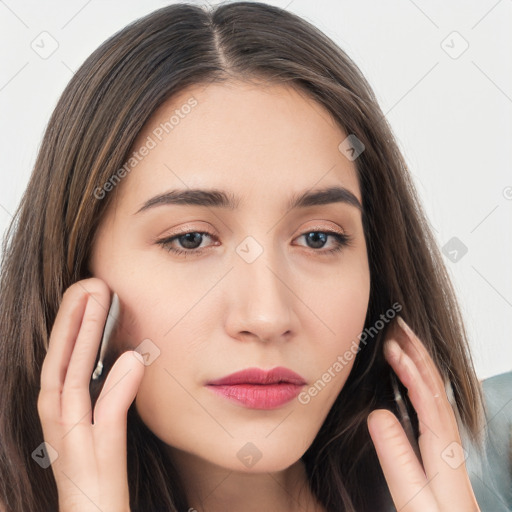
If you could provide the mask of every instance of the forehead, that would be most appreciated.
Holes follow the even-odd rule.
[[[290,195],[305,188],[341,185],[349,189],[361,201],[355,164],[347,159],[337,147],[348,136],[324,107],[296,88],[279,84],[228,81],[221,83],[199,84],[187,88],[170,98],[154,112],[137,137],[130,153],[137,152],[139,157],[128,161],[132,170],[122,183],[122,197],[132,205],[138,205],[150,195],[174,188],[214,188],[240,191],[243,196],[263,193],[267,196]]]

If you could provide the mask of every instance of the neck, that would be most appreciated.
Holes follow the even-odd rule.
[[[300,460],[284,470],[276,472],[250,473],[233,471],[216,465],[189,453],[169,447],[169,452],[172,461],[181,477],[184,486],[190,512],[221,512],[241,510],[248,512],[259,512],[263,510],[278,510],[282,512],[292,512],[299,509],[303,512],[324,512],[323,508],[318,502],[310,490],[304,463]]]

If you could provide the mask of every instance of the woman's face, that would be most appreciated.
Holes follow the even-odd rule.
[[[146,425],[178,456],[191,455],[231,470],[265,472],[283,470],[298,460],[313,441],[350,372],[354,360],[343,356],[349,350],[355,351],[368,307],[370,280],[361,213],[355,202],[362,202],[355,165],[337,148],[347,137],[322,106],[287,86],[233,82],[191,87],[165,103],[148,122],[132,148],[135,154],[117,186],[106,185],[98,198],[113,186],[116,196],[97,233],[90,262],[91,274],[104,280],[120,297],[122,313],[115,341],[124,350],[137,348],[146,354],[146,368],[135,406]],[[285,367],[302,376],[304,384],[243,385],[221,388],[239,398],[229,398],[208,383],[247,368],[269,369]],[[343,245],[343,236],[349,236],[349,245]],[[313,198],[297,201],[305,194]],[[332,193],[317,194],[330,188]]]

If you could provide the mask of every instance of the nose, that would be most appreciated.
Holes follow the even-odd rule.
[[[279,264],[273,259],[265,257],[265,251],[256,261],[249,263],[242,260],[237,261],[231,277],[228,311],[226,322],[226,330],[234,339],[245,340],[253,339],[267,342],[288,340],[296,330],[298,321],[295,314],[294,305],[296,298],[289,284],[290,276],[285,266]]]

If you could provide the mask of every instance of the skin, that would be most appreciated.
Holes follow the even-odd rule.
[[[286,366],[301,375],[310,387],[347,350],[363,328],[369,299],[370,277],[360,209],[344,202],[287,210],[286,203],[293,194],[333,186],[343,186],[362,202],[355,165],[341,154],[337,147],[347,136],[322,107],[290,87],[232,82],[190,88],[165,103],[149,120],[133,146],[138,149],[156,128],[193,95],[199,104],[117,185],[115,200],[97,231],[89,267],[94,277],[74,284],[66,291],[56,319],[42,372],[39,410],[46,439],[60,454],[53,464],[62,510],[70,511],[77,502],[86,511],[94,503],[129,511],[126,478],[126,411],[134,399],[142,420],[168,447],[168,451],[183,479],[190,506],[199,511],[251,510],[296,510],[299,503],[304,511],[323,511],[309,490],[301,457],[311,444],[349,374],[353,359],[307,405],[294,400],[274,410],[251,409],[213,394],[204,384],[244,368]],[[453,488],[444,487],[446,479],[456,486],[465,506],[474,499],[465,469],[444,471],[443,481],[433,486],[426,508],[412,508],[411,499],[424,474],[418,460],[405,455],[410,447],[399,423],[382,410],[369,417],[369,428],[395,502],[407,505],[405,511],[438,510],[437,497],[453,496]],[[428,394],[439,390],[440,376],[419,341],[405,341],[391,330],[404,347],[393,367],[405,384],[421,417],[436,427],[436,441],[426,435],[420,446],[430,473],[439,469],[442,441],[460,439],[444,389],[434,404]],[[123,353],[110,372],[91,419],[88,385],[113,290],[118,294],[122,308],[112,346]],[[239,200],[236,209],[182,205],[161,205],[135,214],[149,198],[173,189],[214,188],[227,191]],[[186,232],[210,232],[199,241],[201,254],[184,256],[170,253],[156,241],[182,234]],[[333,236],[321,247],[308,244],[305,234],[332,231],[350,235],[350,243],[332,254],[325,251],[336,246]],[[263,252],[250,264],[236,252],[248,235]],[[262,455],[251,468],[242,464],[236,453],[250,441]],[[152,363],[144,366],[131,351],[149,338]],[[416,478],[406,482],[400,475],[413,468]],[[171,245],[182,250],[187,250],[176,238]]]

